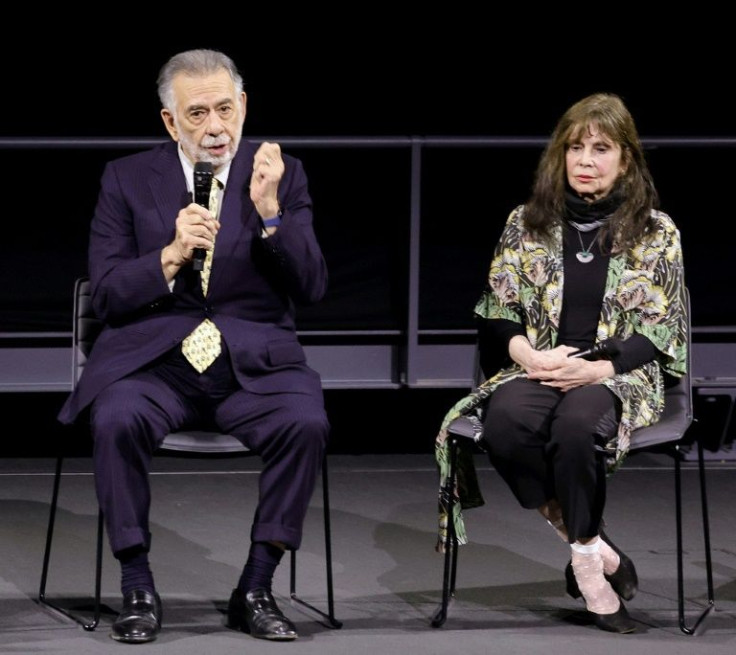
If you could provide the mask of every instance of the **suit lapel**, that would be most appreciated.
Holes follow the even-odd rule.
[[[175,219],[180,209],[191,202],[191,198],[187,190],[187,185],[177,151],[178,146],[174,141],[161,150],[160,157],[152,164],[152,174],[149,178],[149,187],[156,204],[161,224],[167,234],[171,234],[172,239],[175,229]]]

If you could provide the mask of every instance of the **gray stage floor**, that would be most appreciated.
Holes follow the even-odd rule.
[[[109,638],[109,626],[119,605],[118,569],[106,550],[102,590],[109,609],[92,633],[36,604],[54,466],[50,459],[4,459],[0,467],[0,653],[121,653],[125,651],[184,654],[253,653],[322,655],[480,653],[600,654],[702,653],[732,655],[736,647],[736,527],[732,505],[736,492],[736,465],[727,461],[708,461],[708,475],[716,608],[698,636],[686,636],[678,628],[673,476],[670,459],[643,455],[634,456],[610,481],[607,519],[609,535],[635,560],[640,578],[640,593],[626,605],[640,628],[633,636],[603,633],[585,620],[582,603],[565,595],[563,571],[570,552],[536,513],[519,509],[496,473],[479,458],[481,482],[487,505],[465,512],[470,541],[460,552],[457,595],[444,628],[432,628],[429,621],[440,601],[442,557],[435,552],[437,475],[432,455],[331,455],[330,472],[336,617],[344,623],[339,630],[325,628],[288,601],[288,563],[281,566],[274,588],[285,612],[296,622],[301,637],[294,643],[269,643],[225,628],[223,610],[245,557],[258,467],[256,459],[194,461],[158,456],[154,486],[152,567],[164,605],[164,628],[157,642],[141,646],[120,645]],[[68,460],[62,490],[48,595],[83,605],[91,599],[93,549],[96,513],[88,458]],[[696,469],[685,462],[682,481],[686,497],[685,574],[687,615],[694,618],[706,595]],[[314,495],[304,543],[298,559],[297,592],[318,606],[326,606],[320,494]]]

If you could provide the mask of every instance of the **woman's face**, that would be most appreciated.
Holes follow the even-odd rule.
[[[601,199],[609,194],[619,176],[625,169],[623,162],[621,146],[599,131],[596,124],[590,124],[567,146],[566,155],[566,170],[568,183],[581,197],[590,202]]]

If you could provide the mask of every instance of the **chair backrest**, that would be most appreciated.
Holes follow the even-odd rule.
[[[75,280],[73,310],[73,337],[72,360],[72,387],[76,386],[94,344],[102,329],[103,324],[94,314],[91,301],[90,284],[88,277],[81,277]]]
[[[90,283],[88,277],[81,277],[75,280],[73,310],[72,382],[72,388],[76,386],[93,346],[103,327],[103,322],[94,315],[91,302]],[[249,453],[249,449],[233,436],[213,431],[203,430],[183,430],[168,434],[160,447],[162,450],[206,454]]]
[[[650,426],[638,429],[631,434],[630,447],[630,452],[662,444],[676,442],[683,438],[693,421],[693,406],[691,373],[692,369],[692,358],[691,316],[689,291],[686,287],[684,291],[685,297],[685,307],[687,314],[687,337],[686,341],[687,353],[687,369],[685,374],[667,387],[665,393],[665,406],[664,411],[658,422]]]

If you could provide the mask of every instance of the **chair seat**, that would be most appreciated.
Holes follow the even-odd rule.
[[[216,454],[223,453],[249,452],[251,450],[245,446],[235,437],[231,435],[214,432],[195,430],[181,431],[169,433],[160,447],[161,450]]]
[[[681,440],[686,434],[693,420],[692,407],[692,402],[688,389],[690,382],[682,380],[677,386],[667,390],[666,395],[666,403],[664,411],[658,422],[650,426],[640,428],[632,432],[630,439],[630,451],[632,452],[642,449],[665,444],[671,444]]]
[[[449,424],[447,430],[450,434],[469,439],[479,444],[482,433],[482,423],[476,416],[460,416]]]

